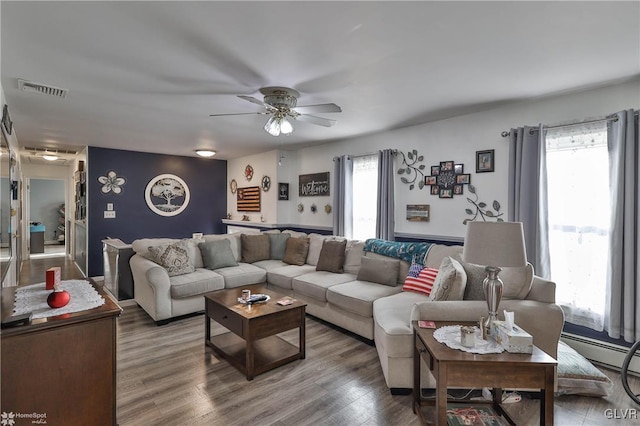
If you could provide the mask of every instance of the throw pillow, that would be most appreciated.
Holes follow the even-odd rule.
[[[361,281],[367,281],[392,286],[396,286],[400,264],[400,259],[381,259],[362,256],[360,269],[358,272],[357,279]]]
[[[483,283],[487,274],[484,266],[472,264],[460,261],[460,263],[464,269],[467,277],[463,300],[486,300],[484,293]]]
[[[169,276],[175,276],[190,273],[196,271],[192,261],[189,257],[189,248],[187,240],[181,240],[174,243],[157,246],[152,246],[148,247],[148,251],[151,256],[151,260],[158,264],[167,270]]]
[[[351,240],[347,242],[347,247],[345,251],[345,259],[344,272],[353,274],[357,274],[359,270],[361,263],[361,259],[364,254],[363,248],[365,243],[363,241]]]
[[[242,261],[246,263],[252,263],[263,260],[269,260],[270,254],[269,235],[265,234],[241,234],[241,245]]]
[[[309,235],[309,248],[308,255],[306,261],[307,264],[315,266],[317,265],[323,245],[324,240],[330,237],[313,233]]]
[[[220,240],[201,242],[198,245],[202,255],[204,267],[208,269],[213,270],[225,267],[238,266],[231,248],[231,242],[227,239]]]
[[[346,240],[339,241],[325,240],[322,247],[316,268],[317,271],[326,271],[336,273],[344,273],[344,266],[346,255],[345,253],[347,242]]]
[[[456,300],[462,300],[466,284],[466,274],[461,264],[450,257],[445,257],[442,262],[439,269],[431,292],[429,296],[429,301]]]
[[[438,269],[425,267],[419,263],[412,263],[409,269],[406,279],[402,288],[403,291],[411,291],[424,294],[428,297],[432,290],[436,277],[438,273]]]
[[[304,265],[308,254],[309,246],[309,239],[305,237],[298,238],[292,237],[287,240],[284,258],[283,257],[283,262],[293,265]]]
[[[270,255],[270,259],[279,260],[283,260],[285,253],[287,240],[291,237],[289,233],[269,233]]]

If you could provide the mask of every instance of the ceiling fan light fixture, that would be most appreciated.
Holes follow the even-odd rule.
[[[216,155],[216,152],[212,150],[204,149],[199,149],[195,151],[198,156],[207,158]]]
[[[289,135],[293,133],[293,127],[291,123],[285,118],[287,117],[282,117],[280,121],[280,129],[281,133],[285,135]]]
[[[278,118],[275,117],[277,116],[271,116],[264,126],[264,130],[271,135],[275,137],[279,136],[281,132],[280,124]]]

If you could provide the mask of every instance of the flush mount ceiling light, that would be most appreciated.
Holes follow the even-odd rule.
[[[44,154],[43,153],[42,158],[48,161],[55,161],[59,159],[60,158],[56,155],[52,154]]]
[[[203,157],[211,157],[217,154],[216,153],[216,152],[212,150],[203,149],[199,149],[195,151],[198,156]]]
[[[297,99],[301,94],[295,90],[284,87],[266,87],[259,90],[264,96],[263,101],[251,96],[238,95],[239,98],[264,107],[266,110],[257,112],[241,113],[211,114],[210,117],[225,116],[258,114],[271,116],[263,128],[268,133],[273,136],[286,135],[293,133],[293,126],[290,120],[305,121],[317,125],[328,127],[332,127],[337,121],[307,114],[310,113],[333,113],[342,112],[341,108],[337,105],[332,103],[302,106],[297,106]]]

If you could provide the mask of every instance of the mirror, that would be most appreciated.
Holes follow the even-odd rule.
[[[12,196],[11,185],[10,162],[10,152],[7,140],[3,132],[0,130],[1,137],[0,150],[0,243],[0,281],[4,281],[4,279],[9,267],[11,259],[11,232],[10,228],[11,218],[11,202]]]

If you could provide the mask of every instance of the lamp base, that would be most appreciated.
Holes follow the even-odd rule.
[[[493,322],[497,320],[497,315],[498,307],[500,303],[503,291],[503,282],[498,276],[501,269],[498,267],[488,266],[484,268],[488,275],[483,282],[483,288],[488,307],[489,315],[484,325],[487,334],[490,335],[491,333]]]

